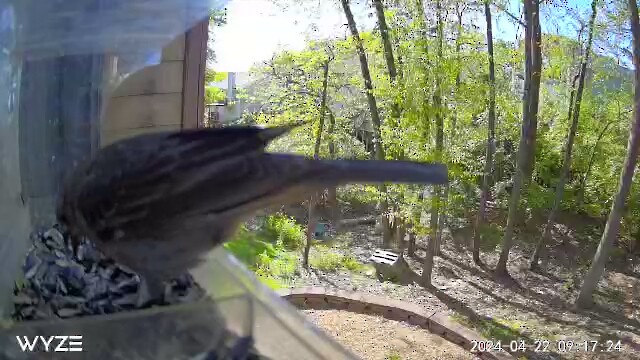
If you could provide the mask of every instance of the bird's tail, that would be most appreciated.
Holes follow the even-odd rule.
[[[410,183],[433,184],[446,184],[448,181],[447,167],[443,164],[413,162],[409,161],[354,160],[317,160],[322,164],[321,168],[326,169],[316,175],[324,182],[328,182],[340,184],[355,183],[365,183],[369,184],[386,183]]]

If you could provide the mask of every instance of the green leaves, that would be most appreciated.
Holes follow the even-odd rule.
[[[210,104],[222,102],[226,99],[226,95],[225,91],[221,89],[214,86],[206,86],[205,89],[205,104]]]
[[[444,120],[445,149],[444,160],[448,165],[452,181],[448,212],[460,214],[476,206],[487,142],[488,63],[485,34],[471,25],[466,14],[459,34],[454,1],[441,1],[445,11],[442,52],[438,54],[439,47],[433,14],[424,15],[414,0],[399,0],[388,3],[385,12],[398,73],[396,83],[390,83],[379,30],[361,32],[373,83],[373,92],[381,113],[381,130],[385,153],[389,159],[403,157],[410,160],[430,161],[435,158],[435,118],[440,111]],[[248,100],[263,106],[253,117],[259,123],[275,124],[307,119],[308,124],[274,143],[270,149],[311,155],[319,117],[324,63],[330,60],[327,105],[336,122],[334,134],[324,133],[319,157],[329,157],[328,140],[334,141],[338,158],[364,158],[368,156],[362,135],[372,130],[356,50],[351,38],[308,42],[302,51],[282,51],[252,70],[258,80],[247,94]],[[620,13],[602,13],[594,45],[600,46],[590,62],[566,196],[573,198],[592,161],[584,188],[585,202],[583,209],[595,213],[606,213],[618,181],[617,177],[625,152],[632,101],[632,73],[615,57],[625,45],[624,41],[614,42],[614,31],[624,31]],[[531,207],[544,208],[559,174],[568,126],[567,115],[572,81],[581,57],[581,39],[545,33],[543,37],[543,62],[536,163],[534,176],[535,186],[529,190],[524,201]],[[522,77],[524,70],[524,44],[494,38],[494,57],[496,74],[496,156],[491,183],[507,183],[513,174],[522,120]],[[425,206],[416,198],[419,188],[393,185],[388,187],[391,202],[404,217]],[[640,203],[632,202],[628,216],[636,218],[640,213]],[[435,107],[434,96],[437,85],[441,88],[442,108]],[[466,6],[465,13],[482,12],[482,7]],[[392,114],[394,104],[399,104],[400,116],[396,119]],[[209,81],[221,81],[217,74],[207,74]]]
[[[228,75],[228,73],[224,72],[216,72],[215,70],[211,69],[206,69],[205,74],[205,84],[212,83],[210,82],[217,83],[227,79]]]

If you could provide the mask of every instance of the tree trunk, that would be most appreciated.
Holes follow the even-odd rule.
[[[424,9],[424,5],[423,0],[416,0],[417,9],[416,20],[416,26],[419,30],[417,36],[425,36],[424,30],[428,30],[427,27],[427,18]],[[425,57],[428,61],[428,42],[425,41],[425,45],[424,49]]]
[[[383,50],[391,84],[394,88],[396,85],[397,74],[392,45],[390,39],[388,26],[386,22],[382,0],[372,0],[376,9],[377,18],[383,44]],[[400,106],[396,100],[392,104],[392,117],[394,121],[394,126],[399,127],[400,110]]]
[[[377,103],[373,91],[373,87],[367,58],[363,44],[361,39],[349,4],[349,0],[340,0],[346,17],[351,34],[353,38],[358,55],[369,109],[374,130],[373,138],[376,159],[380,160],[384,160],[385,156],[381,140],[381,122]]]
[[[555,223],[555,217],[558,210],[564,194],[564,190],[571,165],[572,149],[578,125],[581,103],[584,87],[587,68],[593,37],[593,30],[596,14],[596,6],[597,0],[592,0],[592,12],[589,24],[589,33],[583,60],[582,61],[579,74],[578,87],[575,96],[575,104],[572,110],[568,110],[571,118],[571,125],[567,140],[561,173],[556,188],[555,198],[544,229],[543,233],[536,246],[530,262],[530,269],[534,270],[538,268],[538,263],[546,244],[550,239],[552,229]]]
[[[326,111],[328,79],[329,67],[329,59],[323,64],[323,80],[319,122],[314,149],[314,159],[319,159],[319,154],[323,130],[324,128],[324,119]],[[303,264],[305,268],[308,268],[308,259],[311,246],[313,240],[314,230],[317,224],[317,219],[315,215],[317,209],[315,209],[317,200],[321,198],[318,194],[314,194],[309,198],[309,203],[307,227],[307,236],[303,260]]]
[[[329,155],[331,159],[336,159],[335,141],[334,137],[335,133],[335,116],[332,111],[329,111],[329,119],[328,134],[330,135],[328,141],[328,147]]]
[[[484,223],[486,222],[486,203],[489,197],[491,172],[493,165],[493,158],[495,135],[495,125],[496,115],[495,111],[496,103],[495,74],[495,67],[493,51],[492,24],[490,4],[491,6],[491,0],[485,0],[485,18],[487,29],[487,36],[489,67],[489,83],[490,81],[489,96],[488,124],[486,156],[479,208],[474,229],[472,254],[474,262],[479,265],[481,264],[480,255],[480,232]]]
[[[382,0],[372,0],[375,7],[378,21],[379,28],[383,45],[384,54],[390,78],[392,82],[395,82],[397,75],[394,57],[391,43],[389,34],[389,30],[386,21],[384,13],[384,8]]]
[[[437,233],[435,240],[435,250],[434,255],[438,257],[441,253],[442,237],[443,230],[446,224],[446,216],[448,209],[448,197],[450,188],[450,184],[446,184],[442,196],[442,204],[441,208],[439,212]]]
[[[416,19],[416,26],[419,31],[417,36],[425,36],[423,31],[427,30],[427,17],[424,10],[424,5],[423,0],[416,0],[416,7],[417,13],[415,17]],[[428,60],[429,44],[426,40],[424,43],[424,50],[425,67],[430,67]],[[430,123],[431,121],[429,114],[425,114],[423,122]],[[425,140],[429,138],[430,134],[425,130],[422,135]],[[419,190],[422,192],[428,191],[428,187],[424,187]],[[429,104],[423,104],[426,106]]]
[[[526,100],[523,109],[523,117],[527,123],[522,125],[527,127],[525,146],[529,148],[526,155],[523,166],[524,172],[524,183],[528,184],[531,180],[535,163],[535,153],[537,133],[539,95],[542,66],[541,41],[542,41],[540,24],[539,7],[539,2],[536,0],[524,0],[525,16],[526,20],[525,39],[525,57],[527,57],[526,64],[527,68],[525,78],[529,80],[528,87],[525,83],[525,96]]]
[[[628,0],[633,47],[633,60],[635,67],[634,96],[634,121],[632,125],[628,145],[627,153],[620,179],[619,188],[606,224],[605,229],[590,268],[585,277],[576,302],[577,307],[590,307],[593,303],[593,292],[604,271],[605,265],[609,255],[609,251],[619,231],[621,218],[624,210],[626,199],[629,194],[640,148],[640,25],[636,0]]]
[[[396,85],[397,73],[390,36],[384,13],[384,8],[382,0],[372,0],[375,7],[380,31],[383,44],[383,50],[391,84],[394,88]],[[392,236],[393,236],[391,227],[388,217],[384,215],[388,207],[383,207],[383,214],[380,219],[383,227],[383,241],[386,247],[393,241]],[[399,130],[400,124],[400,106],[397,101],[394,101],[391,106],[391,116],[393,123],[394,130]],[[397,154],[400,159],[404,158],[404,154],[401,150],[400,154]]]
[[[317,221],[315,211],[315,204],[316,198],[315,194],[310,197],[309,201],[308,216],[308,223],[306,235],[306,240],[304,252],[303,257],[303,265],[305,269],[309,269],[309,257],[310,251],[314,236],[314,228]]]
[[[445,227],[449,208],[449,198],[450,184],[447,184],[444,189],[442,196],[443,202],[438,221],[438,227],[436,237],[436,242],[435,255],[439,256],[441,251],[442,239],[442,234]],[[462,14],[464,7],[461,8],[459,2],[456,3],[457,24],[456,47],[456,55],[458,64],[461,64],[460,56],[461,44],[460,39],[462,35]],[[458,113],[457,106],[453,112],[449,137],[449,141],[452,145],[455,140]],[[455,82],[455,91],[458,92],[461,84],[461,70],[458,69]],[[441,62],[442,60],[442,40],[440,40],[439,47],[439,56]],[[444,37],[443,34],[439,34],[441,39]]]
[[[532,5],[530,4],[531,0],[523,0],[524,4],[523,12],[525,24],[524,33],[524,45],[525,49],[524,53],[525,59],[525,66],[522,111],[521,135],[528,132],[530,112],[529,110],[531,93],[532,69],[532,53],[531,48],[532,30],[531,12],[530,8]],[[521,144],[527,144],[526,138]]]
[[[434,99],[434,103],[436,110],[436,162],[442,162],[444,143],[444,129],[442,89],[442,82],[439,74],[436,78],[436,89]],[[436,205],[433,212],[437,217],[435,240],[435,248],[434,255],[439,255],[440,251],[440,242],[446,214],[445,204],[447,200],[449,188],[447,184],[443,191],[442,186],[438,186],[438,191],[436,191]],[[442,13],[442,6],[440,1],[436,1],[438,37],[438,51],[437,55],[439,64],[443,63],[443,38],[444,40]]]
[[[323,65],[323,79],[321,101],[320,110],[320,114],[318,130],[316,137],[314,149],[314,159],[318,159],[319,155],[321,142],[323,129],[324,129],[324,120],[327,107],[327,91],[328,83],[329,63],[328,59]]]
[[[394,235],[394,247],[400,254],[404,254],[404,249],[405,251],[406,245],[404,240],[406,233],[406,229],[404,221],[400,218],[396,218],[396,222],[394,228],[395,228]]]
[[[433,257],[438,251],[437,245],[438,223],[439,217],[438,215],[440,206],[441,186],[434,184],[434,191],[432,199],[431,218],[430,224],[431,232],[426,254],[423,263],[422,283],[426,286],[431,285],[431,276],[433,264]],[[436,87],[433,98],[434,104],[436,111],[436,142],[435,161],[440,162],[442,158],[443,145],[444,139],[443,126],[442,99],[441,79],[439,73],[436,77]],[[443,56],[443,28],[441,2],[437,0],[436,5],[438,36],[438,58],[441,65]]]
[[[385,156],[382,142],[381,129],[381,123],[380,116],[375,97],[373,93],[373,87],[368,62],[363,44],[361,39],[350,7],[349,0],[341,0],[341,4],[347,20],[349,28],[355,44],[359,59],[368,104],[374,131],[373,135],[374,149],[374,155],[377,160],[384,160]],[[383,240],[385,244],[391,242],[391,236],[389,227],[384,214],[388,213],[388,202],[386,198],[386,186],[382,184],[378,186],[381,196],[381,200],[379,206],[383,213],[382,219],[383,231]]]
[[[455,51],[458,65],[459,67],[462,63],[460,55],[461,46],[462,26],[462,18],[464,7],[460,8],[460,2],[456,2],[457,28],[456,43],[456,47]],[[457,127],[457,118],[458,113],[457,108],[452,119],[451,131],[450,138],[455,138]],[[455,83],[456,92],[459,90],[461,82],[461,67],[457,71]]]
[[[519,205],[523,185],[528,185],[531,179],[535,158],[535,149],[541,68],[541,36],[539,20],[539,8],[537,0],[524,0],[524,5],[526,22],[525,35],[525,55],[526,59],[525,70],[525,92],[523,100],[523,119],[520,139],[517,156],[516,170],[513,176],[513,186],[509,204],[508,218],[503,240],[503,245],[498,263],[495,270],[498,275],[508,275],[506,267],[510,251],[514,241],[513,237],[515,225],[518,221]]]
[[[416,235],[414,231],[414,229],[410,229],[409,232],[409,240],[407,252],[408,252],[408,256],[412,257],[415,256],[416,244]]]
[[[339,205],[337,199],[337,188],[333,186],[328,189],[327,202],[330,207],[330,211],[331,217],[330,221],[334,228],[334,230],[338,230],[339,225],[340,221],[340,212]],[[335,117],[333,112],[329,111],[329,123],[328,132],[329,136],[328,143],[329,155],[330,159],[336,159],[335,142],[334,136],[335,134]]]
[[[507,223],[503,239],[503,244],[499,260],[495,270],[498,275],[508,275],[506,267],[510,250],[513,245],[513,236],[515,224],[517,221],[521,191],[524,180],[524,171],[523,167],[526,160],[527,160],[529,148],[525,145],[526,139],[526,127],[523,127],[517,157],[516,170],[513,177],[513,182],[512,191],[509,203],[509,207]]]

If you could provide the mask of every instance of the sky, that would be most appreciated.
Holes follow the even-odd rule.
[[[335,1],[327,0],[309,0],[307,10],[299,5],[287,8],[278,7],[273,0],[232,0],[226,5],[228,23],[214,30],[215,35],[214,48],[217,59],[214,67],[215,71],[234,72],[248,71],[253,63],[267,60],[276,52],[283,49],[300,50],[304,48],[305,40],[309,38],[327,38],[344,37],[347,31],[346,20],[342,11]],[[562,11],[550,7],[542,12],[541,23],[543,32],[559,33],[565,35],[575,35],[575,25],[567,21],[557,21],[571,18]],[[375,24],[374,10],[368,7],[365,0],[352,0],[352,10],[360,30],[371,30]],[[500,15],[494,10],[494,36],[499,39],[514,41],[518,27],[505,15]],[[577,11],[584,13],[590,12],[590,0],[568,0]],[[469,16],[464,20],[478,25],[480,31],[484,31],[484,18],[482,13]],[[512,14],[518,15],[520,11],[519,5],[522,0],[510,0],[509,9]]]
[[[298,5],[294,8],[284,9],[274,4],[274,0],[232,0],[226,6],[228,23],[214,30],[215,36],[214,48],[217,60],[213,68],[218,71],[248,71],[253,63],[270,59],[273,53],[281,49],[302,50],[305,45],[305,40],[309,38],[327,38],[344,37],[347,27],[342,25],[347,23],[340,8],[334,5],[332,1],[311,1],[311,11],[307,11]],[[359,6],[354,0],[353,11],[359,27],[371,29],[376,20],[366,16],[366,8],[363,1]]]

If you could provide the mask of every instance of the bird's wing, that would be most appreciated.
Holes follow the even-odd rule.
[[[140,136],[111,145],[100,152],[90,166],[88,170],[79,175],[75,182],[77,189],[70,189],[78,192],[77,206],[89,225],[97,231],[112,231],[117,227],[124,227],[149,216],[157,206],[161,206],[165,212],[167,199],[179,199],[183,193],[192,193],[203,180],[201,173],[206,177],[212,176],[211,171],[202,172],[201,169],[217,164],[221,171],[213,171],[214,175],[225,176],[235,164],[235,159],[262,152],[271,140],[288,132],[292,126],[282,126],[269,128],[247,127],[230,127],[218,129],[203,129],[169,133],[151,134]],[[172,213],[180,213],[187,204],[172,206]]]
[[[266,153],[240,159],[234,164],[235,168],[231,172],[216,174],[203,168],[202,178],[208,178],[207,188],[201,187],[190,195],[216,199],[209,204],[206,210],[217,214],[232,213],[236,215],[257,210],[274,204],[300,200],[324,188],[351,183],[363,183],[368,184],[391,183],[444,184],[448,181],[446,165],[403,161],[347,160],[314,160],[295,155]],[[184,201],[197,202],[195,198],[184,197]]]
[[[249,156],[230,159],[225,163],[212,164],[200,168],[198,173],[188,177],[188,181],[182,184],[181,191],[169,194],[158,203],[157,209],[172,206],[186,216],[195,217],[207,214],[219,219],[236,219],[275,204],[285,204],[301,200],[324,188],[350,183],[402,183],[443,184],[447,182],[447,168],[441,164],[432,164],[403,161],[335,160],[314,160],[299,156],[288,154],[261,153]]]

